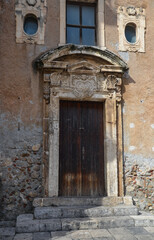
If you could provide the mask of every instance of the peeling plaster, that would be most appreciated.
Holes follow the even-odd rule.
[[[154,124],[151,124],[151,128],[154,129]]]
[[[131,151],[135,150],[137,148],[134,146],[130,146],[129,149]]]
[[[129,52],[119,52],[119,54],[121,57],[125,62],[129,62]]]
[[[130,128],[134,128],[135,126],[135,124],[134,123],[130,123]]]

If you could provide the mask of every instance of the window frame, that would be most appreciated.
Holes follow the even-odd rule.
[[[106,49],[105,44],[105,29],[104,18],[105,18],[104,14],[104,10],[105,0],[99,0],[95,1],[93,0],[89,0],[89,3],[93,3],[96,2],[96,14],[97,30],[96,28],[97,41],[96,46],[97,46],[102,49]],[[59,42],[59,46],[62,46],[66,44],[66,0],[60,0],[60,23],[59,21],[60,27],[60,33]],[[82,1],[82,2],[87,3],[87,1],[83,0]]]
[[[72,27],[81,29],[80,30],[80,45],[84,45],[82,43],[82,29],[94,29],[95,31],[95,35],[94,33],[95,39],[95,45],[92,46],[97,46],[97,22],[96,17],[97,9],[96,11],[97,5],[96,3],[79,2],[67,1],[66,2],[66,30],[65,35],[66,33],[65,39],[66,37],[66,43],[68,43],[67,40],[67,27]],[[79,6],[79,11],[80,17],[79,15],[80,21],[80,25],[71,24],[67,24],[67,5],[74,5]],[[84,7],[85,6],[94,7],[94,26],[90,26],[82,25],[82,7]]]

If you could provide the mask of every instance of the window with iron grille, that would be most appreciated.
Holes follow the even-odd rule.
[[[82,45],[96,45],[96,5],[94,4],[87,4],[80,2],[79,3],[73,2],[69,2],[68,0],[67,5],[66,25],[66,39],[67,43],[70,43]]]

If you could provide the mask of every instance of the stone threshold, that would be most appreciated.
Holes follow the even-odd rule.
[[[132,197],[128,196],[121,197],[117,197],[113,196],[114,197],[60,197],[42,198],[35,198],[33,202],[33,206],[36,207],[41,207],[58,206],[98,206],[115,206],[121,204],[129,205],[133,205]]]

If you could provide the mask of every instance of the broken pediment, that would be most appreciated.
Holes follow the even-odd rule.
[[[87,46],[83,46],[68,44],[65,45],[51,50],[50,50],[44,54],[39,58],[36,61],[37,66],[42,69],[65,69],[65,71],[72,72],[76,71],[80,73],[90,73],[95,72],[93,73],[104,72],[124,72],[128,69],[127,65],[120,57],[113,53],[107,50],[103,50],[97,47]]]
[[[72,72],[73,74],[73,72],[84,73],[93,73],[91,72],[95,73],[100,72],[100,68],[91,63],[90,63],[87,61],[79,61],[81,62],[76,62],[72,64],[69,64],[67,67],[68,72]]]

